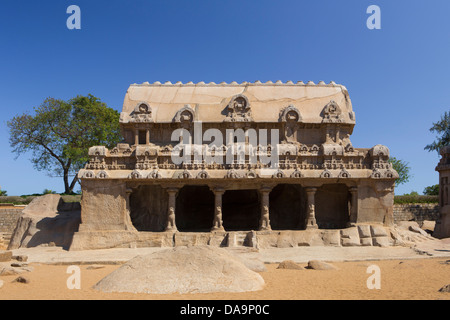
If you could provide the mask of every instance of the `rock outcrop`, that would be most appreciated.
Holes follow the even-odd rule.
[[[23,211],[23,215],[19,219],[10,241],[8,248],[9,250],[21,248],[26,248],[40,246],[61,246],[68,249],[71,243],[73,235],[76,232],[81,221],[80,215],[81,209],[78,203],[65,203],[59,194],[48,194],[34,199]]]
[[[259,274],[250,270],[238,259],[225,249],[208,246],[195,246],[191,247],[178,247],[142,256],[137,256],[103,279],[95,285],[94,289],[106,292],[121,292],[162,294],[181,293],[240,292],[261,290],[264,285],[264,280]]]

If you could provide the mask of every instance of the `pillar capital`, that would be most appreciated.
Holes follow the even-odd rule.
[[[348,188],[350,193],[354,194],[352,193],[357,193],[358,191],[358,187],[356,186],[352,186]]]
[[[308,193],[312,193],[314,194],[316,192],[318,188],[316,187],[305,187],[305,191]]]
[[[170,187],[166,188],[167,193],[172,194],[176,194],[179,190],[179,188],[173,187]]]
[[[226,191],[224,187],[220,187],[214,186],[215,187],[210,187],[210,189],[214,194],[219,195],[223,195]]]
[[[262,186],[259,190],[259,192],[264,193],[270,193],[272,191],[273,187],[271,186]]]

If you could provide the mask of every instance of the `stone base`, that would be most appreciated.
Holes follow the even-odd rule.
[[[440,213],[440,217],[436,222],[435,229],[432,236],[440,239],[446,238],[450,238],[450,206],[448,205],[443,207],[442,206]]]
[[[83,231],[75,233],[69,250],[81,250],[115,248],[167,247],[183,246],[208,245],[222,247],[252,247],[264,249],[269,248],[283,248],[307,246],[384,246],[394,245],[395,241],[390,236],[389,228],[379,225],[358,225],[350,228],[335,230],[328,230],[316,229],[284,231],[264,231],[202,232],[148,232],[126,231]]]

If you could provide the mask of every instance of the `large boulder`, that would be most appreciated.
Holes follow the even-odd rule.
[[[8,250],[49,245],[60,246],[66,249],[70,246],[74,234],[78,229],[81,219],[81,209],[78,203],[73,204],[64,202],[59,194],[48,194],[34,199],[23,211],[22,215],[19,219],[8,246]]]
[[[241,292],[263,290],[264,280],[259,274],[247,268],[242,261],[226,250],[221,248],[206,246],[194,246],[190,247],[177,247],[134,258],[101,280],[93,288],[105,292],[121,292],[161,294],[182,293]]]

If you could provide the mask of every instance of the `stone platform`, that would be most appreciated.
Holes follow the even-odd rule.
[[[363,246],[375,246],[382,247],[402,245],[404,241],[424,240],[431,238],[423,234],[416,234],[412,233],[405,238],[402,231],[376,224],[363,224],[343,229],[330,230],[312,229],[306,230],[270,231],[193,232],[145,232],[123,231],[99,231],[91,232],[87,231],[77,232],[70,247],[71,251],[91,249],[124,248],[165,247],[208,245],[223,247],[251,247],[260,249],[275,248],[291,248],[309,246],[332,246],[336,247]]]
[[[260,249],[245,247],[227,247],[226,249],[236,254],[252,259],[258,259],[266,263],[278,263],[285,260],[290,260],[300,263],[305,263],[311,260],[318,260],[334,262],[341,261],[365,261],[398,260],[430,258],[445,258],[450,257],[450,239],[444,239],[442,240],[427,240],[421,243],[410,246],[380,247],[334,247],[330,246],[326,247],[316,247],[276,248]],[[75,251],[66,251],[59,247],[38,247],[34,248],[24,248],[12,250],[14,255],[26,255],[28,258],[28,263],[37,263],[61,265],[106,264],[122,264],[139,255],[143,255],[167,249],[165,248],[120,248],[93,250]]]

